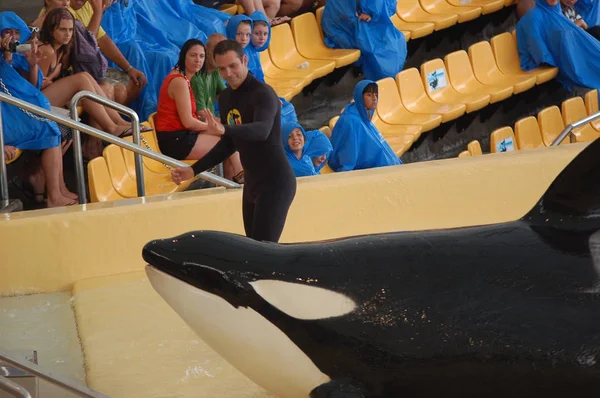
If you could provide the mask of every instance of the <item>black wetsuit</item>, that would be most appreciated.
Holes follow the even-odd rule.
[[[219,99],[219,106],[222,122],[225,126],[225,132],[222,138],[212,150],[192,166],[196,174],[215,166],[238,150],[244,171],[244,184],[242,212],[246,235],[254,240],[278,242],[284,227],[288,211],[296,192],[296,178],[284,152],[281,137],[281,105],[278,97],[272,88],[261,82],[248,73],[248,77],[238,89],[234,90],[230,87],[221,93]]]

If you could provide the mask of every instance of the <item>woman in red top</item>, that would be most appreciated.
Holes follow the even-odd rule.
[[[205,69],[205,45],[198,39],[189,39],[183,46],[180,52],[179,60],[172,71],[164,80],[160,89],[156,121],[156,129],[159,146],[163,154],[179,160],[199,160],[211,150],[220,140],[220,136],[203,133],[207,128],[207,123],[198,119],[196,112],[196,104],[190,81],[195,74]],[[239,155],[237,152],[223,163],[225,178],[232,180],[240,180],[243,174]]]

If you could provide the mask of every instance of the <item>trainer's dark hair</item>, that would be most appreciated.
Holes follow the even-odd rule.
[[[198,39],[193,38],[186,41],[180,51],[178,61],[174,68],[178,69],[183,74],[185,74],[185,61],[187,54],[192,47],[198,45],[204,49],[206,57],[206,49],[205,45],[202,41]],[[206,59],[205,61],[199,73],[204,73],[206,69]]]
[[[213,56],[215,59],[217,55],[223,55],[230,51],[234,51],[237,55],[240,60],[242,60],[244,55],[244,50],[240,44],[235,41],[231,40],[225,40],[218,43],[213,51]]]
[[[375,83],[370,83],[364,88],[363,93],[364,94],[369,93],[373,93],[378,94],[378,85]]]

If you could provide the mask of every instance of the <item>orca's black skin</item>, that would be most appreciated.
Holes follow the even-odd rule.
[[[251,307],[283,331],[333,381],[312,391],[314,397],[344,396],[341,385],[353,397],[598,397],[600,389],[600,289],[595,290],[598,276],[590,250],[590,236],[600,230],[600,140],[583,150],[557,178],[537,205],[522,220],[494,225],[419,232],[404,232],[361,236],[324,242],[285,245],[257,242],[237,235],[211,231],[192,232],[172,239],[151,241],[143,249],[143,257],[152,266],[201,289],[219,295],[235,306]],[[300,320],[284,314],[257,295],[248,281],[270,279],[311,285],[342,293],[354,300],[358,308],[344,316],[319,320]],[[600,232],[591,239],[600,245]]]

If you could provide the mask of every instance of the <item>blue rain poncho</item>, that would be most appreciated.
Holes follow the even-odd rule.
[[[271,32],[270,23],[264,13],[257,11],[252,14],[254,20],[262,20],[268,23],[269,27],[269,35],[267,41],[263,47],[259,48],[254,47],[251,42],[243,49],[248,59],[248,68],[253,75],[260,81],[265,83],[264,73],[261,66],[259,53],[263,51],[267,50],[271,37]],[[242,21],[250,21],[251,25],[251,32],[253,28],[253,19],[243,14],[239,14],[232,17],[226,27],[226,35],[229,40],[235,41],[238,27]],[[281,124],[296,122],[298,120],[294,106],[288,101],[281,97],[280,99],[282,103],[281,116]]]
[[[402,70],[407,56],[407,48],[404,36],[393,24],[390,18],[396,11],[396,0],[328,0],[326,4],[322,19],[322,26],[325,37],[325,44],[331,48],[354,49],[360,49],[361,55],[359,62],[365,77],[370,80],[377,80],[389,77],[393,77]],[[362,12],[372,17],[369,22],[359,21],[357,14]]]
[[[575,9],[582,17],[588,26],[589,27],[596,26],[600,25],[600,9],[599,0],[578,0],[575,4]]]
[[[172,60],[172,53],[164,49],[153,48],[135,40],[137,31],[137,22],[134,8],[131,2],[127,6],[120,1],[115,3],[103,13],[102,26],[124,56],[132,66],[141,71],[146,75],[148,82],[140,94],[129,106],[137,112],[142,120],[146,120],[150,114],[156,111],[157,105],[157,95],[160,85],[176,60]],[[110,65],[115,68],[115,64],[111,60]]]
[[[364,80],[357,84],[353,94],[354,102],[346,106],[332,132],[331,141],[333,148],[329,164],[332,169],[338,172],[396,165],[402,164],[401,162],[371,121],[373,111],[367,111],[364,105],[363,92],[367,85],[375,82]]]
[[[315,167],[315,171],[319,173],[321,169],[325,166],[330,157],[333,150],[332,144],[327,136],[318,130],[314,130],[306,132],[306,143],[304,149],[304,154],[311,158],[320,157],[326,154],[326,160],[318,166]]]
[[[311,158],[304,153],[304,149],[301,159],[298,159],[289,146],[288,139],[293,130],[297,128],[301,130],[306,142],[307,137],[303,128],[300,124],[291,122],[293,123],[285,123],[282,127],[282,134],[281,134],[283,146],[287,157],[296,177],[311,176],[318,174],[313,165]],[[305,144],[304,148],[307,148]]]
[[[558,79],[568,91],[577,86],[600,89],[600,75],[598,67],[600,63],[600,42],[588,33],[562,15],[560,4],[552,7],[544,0],[536,0],[536,4],[517,24],[517,39],[521,68],[526,71],[534,69],[543,64],[558,67],[559,71]]]
[[[49,121],[40,121],[28,115],[18,108],[3,102],[1,106],[2,114],[2,125],[4,137],[4,144],[24,150],[40,150],[59,146],[61,141],[61,134],[56,123]],[[13,54],[13,66],[4,61],[4,57],[0,54],[0,92],[20,99],[51,111],[49,100],[42,94],[40,90],[20,75],[15,68],[22,69],[24,74],[29,74],[29,65],[23,56],[19,54]],[[26,23],[13,12],[0,12],[0,31],[7,29],[18,29],[20,33],[20,42],[26,42],[31,35]],[[38,77],[38,86],[41,87],[42,76]]]
[[[230,19],[230,15],[216,9],[210,8],[195,4],[192,0],[169,0],[169,2],[174,11],[181,17],[197,27],[208,36],[215,33],[225,34],[225,27],[224,23]]]

